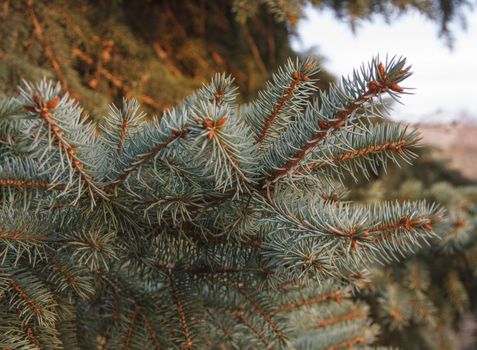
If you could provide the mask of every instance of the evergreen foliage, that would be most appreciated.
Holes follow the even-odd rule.
[[[420,169],[421,180],[416,179],[415,169],[408,175],[409,169],[397,173],[400,177],[400,185],[386,177],[374,183],[371,188],[363,192],[365,201],[395,200],[428,198],[443,204],[446,208],[447,214],[437,231],[440,237],[429,247],[424,249],[401,265],[394,265],[379,269],[373,269],[372,281],[364,299],[372,306],[372,317],[383,327],[379,343],[389,345],[399,346],[406,349],[474,349],[475,337],[465,327],[475,322],[476,314],[477,277],[475,271],[477,252],[477,188],[469,180],[459,179],[436,161],[424,160],[420,159],[414,168]],[[454,184],[441,179],[453,180]]]
[[[363,165],[371,163],[371,170],[390,161],[411,160],[418,135],[396,126],[370,126],[374,117],[387,114],[385,94],[398,99],[406,90],[400,85],[411,74],[404,58],[382,61],[378,57],[310,102],[318,67],[314,60],[291,60],[275,74],[256,100],[241,106],[236,101],[237,91],[230,76],[217,74],[210,83],[162,115],[146,122],[136,100],[125,100],[121,106],[113,106],[99,130],[83,116],[81,107],[56,84],[46,81],[22,84],[17,95],[5,99],[0,106],[0,186],[1,190],[0,241],[1,272],[0,277],[0,347],[7,349],[89,349],[248,348],[341,349],[374,343],[379,327],[370,325],[367,306],[351,298],[366,283],[369,270],[378,262],[385,263],[407,256],[436,236],[433,228],[442,218],[442,209],[426,202],[386,202],[364,205],[342,200],[341,173],[369,174]]]

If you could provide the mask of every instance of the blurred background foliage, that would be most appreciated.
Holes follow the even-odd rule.
[[[376,267],[373,271],[371,281],[359,298],[363,298],[370,306],[371,315],[381,327],[380,343],[408,350],[430,349],[476,349],[477,343],[477,258],[477,190],[476,181],[462,176],[458,171],[449,169],[446,161],[432,157],[430,147],[423,147],[419,152],[419,156],[412,165],[394,166],[388,167],[386,175],[381,171],[371,183],[358,182],[350,195],[354,199],[366,202],[374,202],[380,200],[391,200],[400,201],[424,199],[441,203],[446,209],[446,216],[440,228],[440,239],[435,241],[431,246],[420,249],[415,256],[408,258],[403,262],[384,267]]]
[[[206,82],[216,72],[225,72],[234,75],[244,97],[251,96],[274,69],[288,57],[294,55],[289,44],[290,27],[284,22],[276,22],[270,12],[264,8],[243,23],[236,21],[236,15],[232,10],[233,2],[229,0],[213,1],[152,1],[148,0],[128,1],[111,0],[91,1],[80,0],[64,1],[13,1],[3,0],[1,11],[0,86],[3,93],[11,93],[20,80],[26,78],[34,80],[47,76],[58,80],[94,115],[101,114],[110,102],[120,102],[123,96],[137,98],[149,111],[158,113],[176,103]],[[321,77],[325,85],[330,79],[324,72]],[[92,110],[97,105],[103,106],[103,110]]]
[[[158,113],[176,103],[206,81],[218,70],[234,75],[245,99],[253,96],[273,70],[288,57],[298,55],[290,48],[290,37],[295,34],[295,24],[302,15],[306,5],[333,9],[337,16],[354,26],[358,19],[369,19],[374,15],[381,15],[391,20],[394,15],[414,9],[436,21],[440,34],[449,35],[449,23],[461,18],[468,4],[466,0],[393,0],[387,1],[365,0],[356,1],[332,0],[220,0],[216,1],[124,0],[14,0],[2,0],[0,10],[0,93],[10,93],[21,79],[37,80],[45,76],[56,79],[78,99],[94,117],[102,113],[110,102],[119,103],[124,96],[137,98],[149,111]],[[333,78],[323,71],[320,77],[320,88],[327,86]],[[102,110],[92,109],[100,104]]]

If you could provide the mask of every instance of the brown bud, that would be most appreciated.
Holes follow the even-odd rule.
[[[396,92],[400,93],[404,91],[404,89],[397,84],[395,83],[391,83],[388,85],[390,89]]]
[[[54,109],[58,104],[60,100],[60,98],[61,97],[57,96],[51,100],[47,103],[47,108],[50,109]]]
[[[369,90],[374,93],[378,92],[379,90],[379,86],[374,80],[372,81],[368,84],[368,86]]]
[[[205,120],[204,118],[203,125],[203,126],[207,128],[211,128],[213,125],[213,123],[211,119],[210,118],[206,118]]]
[[[429,223],[427,223],[422,226],[425,230],[430,231],[432,230],[432,225]]]
[[[302,76],[300,72],[296,71],[295,70],[292,74],[292,78],[295,80],[301,80]]]
[[[225,116],[224,117],[220,119],[216,122],[216,126],[219,127],[223,125],[227,122],[228,118],[229,117]]]

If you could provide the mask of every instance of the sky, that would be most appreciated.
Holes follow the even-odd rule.
[[[430,21],[416,13],[409,13],[402,16],[388,24],[378,16],[371,22],[361,22],[354,35],[348,24],[335,18],[331,11],[319,11],[310,7],[305,10],[306,18],[298,22],[298,36],[292,42],[293,47],[300,52],[310,50],[326,59],[321,65],[336,76],[347,75],[356,67],[368,61],[377,54],[384,58],[386,54],[407,57],[414,73],[403,86],[414,88],[413,95],[406,95],[402,100],[405,106],[395,105],[393,118],[410,122],[445,122],[466,117],[477,121],[477,11],[468,13],[466,30],[456,24],[453,30],[455,38],[453,50],[447,48],[445,40],[437,38],[438,24]]]

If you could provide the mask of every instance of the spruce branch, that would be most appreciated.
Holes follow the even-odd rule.
[[[203,115],[200,111],[201,105],[198,101],[207,102],[222,111],[227,111],[219,106],[231,104],[234,100],[236,95],[236,87],[233,87],[233,78],[217,74],[210,83],[206,85],[195,94],[186,99],[179,107],[164,113],[160,120],[154,119],[141,132],[135,133],[129,142],[120,160],[115,161],[112,173],[116,175],[111,178],[111,184],[106,187],[106,192],[115,193],[122,183],[126,181],[131,174],[139,170],[151,161],[159,158],[172,147],[178,141],[187,137],[193,127],[197,124],[197,120],[203,119],[203,125],[206,130],[207,139],[209,140],[216,135],[217,126],[212,124],[212,118]],[[225,154],[225,159],[232,164],[234,168],[238,170],[237,161],[232,151],[226,151],[228,142],[218,140],[218,154]],[[125,103],[123,108],[137,114],[137,105],[133,102],[129,106]],[[133,118],[138,121],[144,117],[141,113]],[[109,137],[120,138],[121,130],[116,137],[109,132]],[[219,127],[227,121],[228,117],[222,116],[227,118],[221,120]],[[195,122],[191,115],[192,111],[196,111]],[[201,130],[196,128],[197,136],[201,137]],[[118,118],[117,113],[113,112],[112,119]],[[183,158],[180,165],[185,163]],[[174,161],[173,156],[168,159]]]
[[[139,305],[136,304],[130,314],[128,323],[129,323],[126,335],[125,336],[122,349],[124,350],[128,350],[131,339],[133,335],[134,328],[136,325],[136,320],[138,316],[138,312],[140,308]]]
[[[108,325],[104,338],[104,343],[117,348],[132,348],[130,349],[151,348],[157,349],[168,348],[172,345],[165,340],[160,328],[162,324],[157,324],[157,313],[162,312],[155,305],[155,297],[148,297],[144,300],[144,294],[131,284],[125,282],[121,276],[106,273],[97,269],[94,273],[106,284],[108,291],[108,297],[106,301],[108,311],[112,316],[112,324]]]
[[[219,277],[215,277],[215,280],[224,285],[233,287],[242,297],[246,302],[250,304],[253,308],[263,320],[267,326],[274,334],[279,343],[286,344],[287,339],[283,329],[279,325],[277,316],[274,315],[273,308],[271,308],[270,301],[262,296],[255,297],[254,292],[247,290],[242,286],[232,282],[224,278]]]
[[[85,266],[91,271],[95,271],[101,268],[107,269],[111,261],[117,259],[117,255],[114,243],[116,238],[116,232],[105,232],[92,229],[91,230],[83,229],[82,230],[69,232],[64,235],[64,243],[60,250],[70,254],[71,260]]]
[[[48,280],[58,294],[62,293],[67,290],[73,291],[81,298],[87,300],[94,294],[93,277],[83,266],[76,266],[72,264],[64,257],[58,255],[48,254],[47,257],[47,262],[43,262],[43,267],[42,272],[48,272]]]
[[[159,350],[161,349],[157,334],[155,332],[148,318],[143,314],[142,314],[144,325],[148,333],[148,334],[152,341],[155,350]]]
[[[243,324],[255,335],[262,345],[266,347],[266,349],[273,349],[273,348],[268,340],[260,329],[249,321],[245,316],[245,312],[242,310],[239,310],[235,311],[230,311],[231,316],[235,317],[239,323]]]
[[[351,271],[358,272],[370,262],[382,259],[386,261],[398,259],[397,253],[404,256],[423,242],[427,242],[436,235],[433,230],[433,225],[439,222],[443,211],[436,205],[427,206],[426,202],[408,203],[384,203],[366,208],[343,204],[337,206],[323,203],[313,198],[303,198],[290,205],[289,199],[277,197],[272,203],[262,201],[265,212],[264,221],[270,224],[272,233],[263,245],[264,250],[263,255],[267,260],[267,266],[287,275],[302,278],[311,272],[316,273],[317,269],[324,276],[332,275],[347,278]]]
[[[258,99],[243,108],[242,113],[244,119],[256,136],[256,143],[261,144],[265,139],[274,125],[280,130],[280,120],[285,121],[294,115],[296,110],[303,108],[306,104],[306,100],[315,90],[314,84],[316,80],[311,77],[317,73],[318,69],[316,62],[309,60],[299,61],[298,59],[294,62],[290,59],[284,68],[280,68],[278,72],[273,75],[265,90],[259,93]]]
[[[204,176],[211,176],[215,179],[217,191],[224,191],[231,188],[238,192],[242,192],[246,187],[248,182],[252,182],[252,176],[254,175],[255,161],[254,150],[248,128],[237,118],[229,108],[217,106],[214,101],[214,104],[207,104],[203,103],[195,107],[192,113],[195,123],[190,130],[192,138],[195,139],[194,145],[197,150],[194,158],[199,159],[203,159]],[[213,174],[208,174],[209,170]]]
[[[293,71],[291,75],[293,81],[289,87],[285,90],[270,114],[265,119],[263,127],[259,134],[256,142],[258,144],[262,143],[267,136],[269,130],[282,110],[286,104],[291,98],[302,82],[305,82],[310,80],[309,76],[314,74],[316,70],[315,64],[311,62],[307,63],[298,70]],[[274,83],[278,85],[278,81],[281,77],[276,76]]]
[[[301,168],[296,168],[294,173],[305,172],[324,172],[325,176],[334,173],[341,178],[349,174],[355,177],[355,173],[359,170],[369,179],[369,168],[376,175],[380,167],[386,169],[387,162],[391,161],[399,165],[398,159],[402,159],[408,163],[417,156],[413,151],[419,141],[419,137],[416,131],[407,132],[406,128],[402,128],[397,125],[391,124],[380,124],[371,127],[363,132],[345,131],[338,133],[331,137],[330,140],[321,147],[314,151],[305,159]]]
[[[0,279],[3,280],[6,286],[2,286],[2,293],[6,292],[9,297],[9,308],[17,310],[24,325],[35,321],[42,327],[51,327],[56,321],[58,317],[55,311],[57,304],[53,296],[40,280],[28,271],[22,268],[1,271]]]
[[[274,333],[275,333],[277,337],[280,342],[284,342],[286,338],[283,332],[276,324],[273,320],[271,316],[267,312],[246,290],[242,287],[238,287],[237,289],[240,294],[243,295],[246,300],[252,305],[271,328]]]
[[[341,86],[332,86],[328,93],[321,93],[319,102],[317,99],[308,105],[302,117],[297,119],[297,123],[291,124],[289,129],[281,135],[273,147],[269,149],[264,158],[268,175],[263,184],[270,184],[287,175],[298,165],[303,161],[310,151],[317,147],[328,138],[329,134],[343,128],[348,127],[349,123],[364,117],[368,117],[370,113],[374,115],[379,114],[376,108],[383,93],[387,93],[395,98],[404,91],[398,84],[410,75],[405,59],[392,59],[386,63],[386,67],[376,58],[372,62],[368,70],[362,69],[360,76],[356,71],[352,79],[343,79]],[[373,98],[378,98],[378,103],[374,102]]]
[[[10,349],[10,350],[17,349],[30,349],[39,350],[47,348],[54,348],[62,345],[56,332],[45,332],[44,328],[40,329],[44,332],[38,332],[40,331],[39,327],[32,324],[23,324],[19,322],[16,314],[2,310],[0,312],[0,347],[5,350]]]
[[[40,349],[42,348],[42,346],[38,338],[34,333],[31,325],[29,325],[25,327],[26,329],[26,333],[28,338],[34,345],[36,347]]]
[[[140,110],[140,106],[136,100],[129,100],[123,99],[122,104],[120,108],[114,105],[111,106],[109,115],[104,119],[104,123],[100,124],[100,129],[105,136],[104,139],[111,152],[116,152],[118,159],[121,155],[121,152],[124,146],[124,143],[128,142],[133,135],[141,130],[143,121],[146,115]]]
[[[11,208],[5,208],[1,210],[0,223],[0,256],[2,265],[13,266],[20,264],[21,260],[26,257],[27,261],[33,264],[46,258],[46,249],[54,234],[49,224],[42,215],[12,206]]]
[[[340,291],[335,291],[330,293],[321,295],[315,295],[307,299],[305,299],[291,303],[286,304],[277,309],[276,312],[287,312],[298,309],[304,307],[319,304],[324,302],[333,301],[338,303],[342,300],[343,296],[347,296],[347,294]]]
[[[174,110],[166,112],[159,121],[153,120],[148,128],[145,128],[142,133],[136,134],[129,144],[120,161],[116,162],[113,171],[115,175],[111,183],[106,189],[107,192],[114,193],[123,182],[127,180],[130,174],[139,169],[145,164],[156,157],[175,141],[185,137],[189,132],[186,123],[187,116],[186,112],[183,108],[182,110]],[[151,145],[149,141],[154,141]]]
[[[63,192],[70,192],[73,186],[73,190],[78,192],[76,201],[83,192],[83,183],[87,187],[89,194],[93,199],[96,195],[105,196],[93,178],[95,168],[86,161],[87,156],[91,157],[91,153],[94,148],[94,143],[92,143],[93,125],[82,122],[81,110],[74,101],[69,98],[67,94],[60,98],[60,85],[53,86],[50,82],[43,81],[36,86],[26,83],[21,90],[21,99],[28,116],[38,117],[39,122],[34,124],[37,130],[32,131],[32,143],[31,148],[33,152],[32,157],[38,157],[39,161],[46,164],[41,166],[47,168],[51,166],[54,181],[63,180],[65,176],[70,178],[76,175],[80,178],[76,184],[68,184]],[[57,163],[49,163],[53,157]],[[91,173],[88,168],[93,168]],[[67,165],[68,170],[64,171]],[[47,146],[42,145],[46,142]]]
[[[323,328],[343,322],[347,322],[366,317],[366,314],[364,313],[359,309],[354,308],[350,310],[352,311],[347,311],[346,313],[340,314],[336,316],[333,316],[320,320],[316,323],[316,327],[319,328]]]
[[[175,302],[177,306],[177,311],[179,318],[180,324],[184,338],[184,343],[180,346],[184,349],[190,349],[194,346],[191,337],[190,328],[188,324],[188,319],[185,312],[183,302],[178,288],[171,270],[169,270],[168,275],[170,280],[171,292]]]
[[[2,192],[12,190],[10,189],[15,189],[26,192],[28,191],[32,192],[43,191],[62,191],[66,188],[63,184],[59,184],[52,182],[48,175],[41,173],[37,164],[30,159],[5,158],[2,165],[0,165],[0,187],[2,188]]]
[[[23,107],[17,98],[6,98],[1,101],[0,106],[0,118],[1,128],[2,134],[7,134],[5,129],[9,126],[8,122],[17,119],[21,118],[23,114]]]
[[[234,79],[232,76],[221,73],[223,74],[216,73],[208,84],[204,84],[202,88],[197,91],[194,95],[185,100],[185,104],[191,107],[196,105],[197,101],[206,101],[209,103],[213,103],[217,106],[234,105],[237,95],[238,88],[234,84]]]

